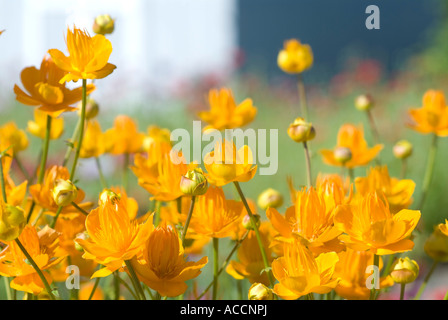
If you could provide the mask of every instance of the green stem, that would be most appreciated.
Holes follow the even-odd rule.
[[[401,179],[405,179],[407,171],[407,159],[403,158],[401,161],[402,164],[401,169],[400,177]]]
[[[445,295],[443,300],[448,300],[448,290]]]
[[[0,177],[1,189],[3,200],[3,201],[6,205],[7,202],[7,199],[6,188],[4,176],[3,169],[3,165],[2,158],[6,155],[1,155],[0,158]]]
[[[139,300],[136,294],[137,293],[134,293],[130,287],[121,277],[117,277],[117,279],[131,294],[135,300]]]
[[[64,157],[63,161],[62,166],[66,166],[70,156],[72,149],[73,151],[75,141],[78,137],[79,132],[81,124],[81,118],[78,118],[78,120],[75,129],[71,138]]]
[[[422,189],[421,197],[418,209],[422,211],[428,190],[432,180],[435,161],[436,157],[437,149],[437,144],[438,138],[436,134],[433,135],[433,136],[431,145],[427,160],[427,163],[426,170],[423,182]]]
[[[307,121],[309,121],[308,116],[307,100],[306,96],[306,92],[303,80],[303,77],[301,73],[299,73],[297,79],[298,79],[297,84],[299,97],[300,101],[300,105],[302,114],[302,117]]]
[[[273,287],[274,283],[270,269],[269,264],[267,257],[259,231],[254,217],[249,206],[240,186],[238,182],[234,180],[234,184],[243,203],[249,216],[252,223],[252,226],[255,233],[264,264],[265,270],[267,272],[271,287]]]
[[[11,289],[10,285],[9,278],[4,276],[3,279],[4,279],[4,283],[7,299],[7,300],[11,300],[12,298]]]
[[[153,224],[154,222],[154,226],[158,226],[158,225],[160,221],[160,213],[161,201],[157,200],[156,199],[155,208],[155,214]]]
[[[101,185],[103,189],[107,188],[107,183],[103,174],[101,165],[100,160],[98,157],[95,157],[95,160],[96,164],[100,179]]]
[[[375,144],[379,144],[380,142],[379,134],[376,126],[374,120],[373,116],[370,110],[367,110],[367,114],[369,123],[373,138]]]
[[[310,156],[308,147],[307,142],[303,142],[303,148],[304,146],[306,164],[307,176],[307,186],[310,187],[312,186],[312,180],[311,165]]]
[[[20,159],[17,154],[14,154],[14,158],[19,169],[22,173],[26,180],[30,181],[30,177],[29,174],[23,165]]]
[[[377,294],[376,289],[374,285],[371,289],[370,296],[370,300],[376,300],[376,298]],[[379,255],[375,254],[374,255],[374,265],[376,268],[377,271],[379,268]],[[374,282],[375,286],[378,280],[379,282],[379,279],[374,279]]]
[[[401,284],[400,293],[400,300],[404,300],[405,288],[405,283],[403,283]]]
[[[73,202],[71,203],[73,207],[75,207],[78,211],[82,213],[83,215],[88,216],[89,213],[82,208],[78,206],[75,202]]]
[[[216,300],[217,299],[218,281],[218,275],[219,267],[218,269],[219,251],[219,238],[213,238],[213,249],[214,265],[213,263],[214,268],[213,285],[213,289],[212,300]]]
[[[351,182],[354,182],[354,169],[352,168],[348,168],[349,177]]]
[[[98,276],[95,280],[95,282],[91,292],[88,298],[88,300],[91,300],[92,299],[97,288],[99,284],[101,278],[99,277]]]
[[[86,111],[85,113],[86,105],[86,96],[87,88],[86,90],[87,84],[87,80],[83,78],[82,83],[82,105],[81,109],[79,137],[78,143],[76,147],[75,157],[72,166],[70,177],[70,181],[74,181],[74,178],[76,170],[77,164],[82,146],[83,139],[84,135],[85,119]]]
[[[129,165],[130,157],[129,153],[125,153],[124,156],[123,176],[123,187],[125,191],[127,191],[128,183],[128,169]]]
[[[32,215],[36,204],[34,200],[32,200],[32,203],[31,203],[29,211],[27,215],[27,223],[29,223],[29,221]]]
[[[313,293],[309,293],[307,296],[307,299],[310,300],[316,300],[314,298],[314,294]]]
[[[185,247],[185,240],[187,232],[190,222],[193,213],[195,202],[195,196],[192,196],[191,201],[191,203],[188,215],[182,232],[182,236],[181,238],[183,247]]]
[[[419,300],[425,289],[429,280],[432,275],[438,264],[437,260],[436,262],[435,260],[429,272],[425,278],[418,291],[415,297],[414,296],[414,300]]]
[[[59,206],[56,213],[54,218],[50,225],[50,227],[54,229],[55,226],[58,218],[63,208],[62,206]]]
[[[131,263],[130,260],[125,260],[125,263],[130,275],[133,282],[134,282],[135,288],[136,291],[142,300],[146,300],[146,298],[143,290],[139,280]]]
[[[47,115],[46,127],[46,131],[45,138],[43,146],[43,152],[41,158],[38,180],[38,184],[41,184],[43,181],[45,173],[46,164],[48,156],[48,152],[50,139],[51,128],[52,118],[51,116]]]
[[[51,299],[52,300],[56,300],[55,296],[53,295],[52,288],[51,288],[42,272],[38,266],[27,251],[18,238],[15,241],[27,259],[28,261],[33,267],[43,283]]]
[[[114,300],[119,300],[120,298],[120,285],[119,281],[120,277],[118,271],[115,271],[114,274],[114,282],[113,280],[114,288]]]

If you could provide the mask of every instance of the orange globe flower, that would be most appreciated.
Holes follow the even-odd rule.
[[[252,179],[255,175],[258,166],[253,166],[254,162],[251,149],[246,145],[237,150],[235,145],[231,141],[224,140],[224,142],[217,142],[213,151],[207,154],[204,158],[204,165],[207,172],[207,180],[212,184],[218,186],[222,186],[234,181],[241,182],[246,182]]]
[[[114,155],[127,154],[131,154],[139,152],[142,150],[142,146],[145,135],[142,133],[138,132],[138,127],[134,120],[130,117],[126,115],[120,115],[115,118],[114,123],[114,127],[109,129],[105,133],[105,138],[108,143],[109,149],[106,151]]]
[[[443,92],[434,90],[428,90],[423,97],[423,106],[419,109],[413,109],[409,110],[409,114],[414,123],[410,125],[412,129],[424,134],[432,133],[442,137],[448,136],[448,109]]]
[[[46,113],[39,110],[40,109],[35,109],[34,114],[34,121],[30,120],[28,121],[27,130],[33,135],[41,139],[45,139],[46,131],[46,124],[47,118]],[[61,116],[61,118],[57,118],[53,119],[50,131],[50,139],[53,140],[57,139],[63,134],[64,130],[64,120]]]
[[[80,158],[86,158],[99,157],[107,151],[108,145],[110,142],[107,138],[105,134],[101,132],[101,127],[98,121],[93,120],[88,122],[87,123],[86,130],[80,152]]]
[[[401,210],[409,207],[412,202],[412,197],[415,187],[415,183],[409,179],[405,179],[401,180],[393,177],[390,178],[387,166],[371,168],[367,177],[356,177],[355,182],[356,190],[360,195],[364,196],[368,193],[377,191],[383,193],[388,201],[391,212],[395,213]]]
[[[335,226],[345,233],[339,237],[347,246],[355,250],[362,251],[369,250],[378,255],[384,255],[408,251],[412,249],[414,245],[413,241],[409,239],[412,232],[415,228],[421,216],[420,211],[404,209],[393,215],[390,211],[388,203],[384,196],[376,192],[368,194],[360,200],[355,203],[348,205],[340,205],[336,210],[334,218]]]
[[[374,265],[374,254],[369,251],[357,251],[347,248],[346,251],[339,253],[339,261],[336,265],[335,270],[335,275],[340,278],[340,280],[335,290],[337,294],[343,298],[350,300],[366,300],[370,298],[371,291],[366,285],[368,278],[371,274],[366,272],[368,267]],[[380,282],[380,289],[391,287],[394,283],[390,276],[381,277]],[[381,258],[379,260],[379,269],[383,269],[383,262]]]
[[[29,141],[24,130],[18,129],[14,122],[9,122],[0,127],[0,139],[6,147],[12,146],[13,153],[17,153],[26,149],[29,145]]]
[[[310,250],[297,241],[292,243],[284,244],[284,256],[276,259],[272,263],[272,272],[279,283],[275,284],[273,291],[280,297],[286,300],[294,300],[310,293],[326,294],[336,287],[339,279],[334,274],[335,266],[339,259],[335,252],[323,253],[316,258]]]
[[[58,264],[65,257],[59,246],[59,242],[58,233],[47,226],[38,232],[34,227],[27,225],[23,230],[19,238],[20,241],[43,273],[49,285],[53,280],[47,270]],[[0,252],[0,275],[7,277],[14,277],[10,284],[11,288],[20,291],[28,292],[36,295],[42,292],[45,287],[37,273],[33,267],[28,261],[15,241],[8,243],[7,247]]]
[[[187,288],[186,281],[195,278],[201,273],[201,269],[207,264],[208,260],[206,256],[196,262],[190,261],[186,261],[181,241],[175,229],[170,226],[158,226],[151,234],[143,246],[142,254],[139,259],[135,258],[131,262],[139,279],[151,288],[157,291],[161,296],[174,297],[184,293]]]
[[[131,220],[124,204],[118,199],[106,199],[99,207],[91,211],[86,219],[85,225],[89,238],[85,239],[77,238],[76,241],[85,251],[83,258],[93,260],[105,266],[93,274],[91,278],[98,277],[105,277],[117,270],[121,268],[125,261],[130,260],[137,255],[144,243],[148,238],[151,231],[153,230],[152,217],[142,224],[138,224],[135,220]]]
[[[257,113],[257,109],[253,106],[252,99],[246,99],[237,106],[233,97],[231,90],[226,88],[223,88],[218,91],[216,88],[209,91],[209,97],[210,111],[199,112],[199,118],[209,124],[203,130],[213,129],[220,130],[238,128],[243,126],[253,121]]]
[[[369,148],[365,139],[362,127],[357,127],[351,124],[344,124],[339,130],[337,138],[337,147],[333,150],[320,150],[323,157],[323,161],[327,164],[334,166],[344,166],[348,168],[352,168],[366,165],[377,156],[380,151],[382,150],[383,146],[378,144],[371,148]],[[351,155],[348,161],[340,161],[337,157],[337,153],[341,148],[345,148],[349,150]]]
[[[66,38],[66,43],[69,56],[65,56],[59,49],[50,49],[48,52],[58,67],[67,73],[58,81],[61,83],[72,81],[76,82],[81,79],[101,79],[111,74],[116,67],[115,65],[108,63],[109,58],[112,51],[112,47],[111,43],[105,36],[101,35],[90,36],[87,32],[74,27],[72,32],[68,27]]]
[[[64,82],[59,82],[66,77],[66,72],[58,68],[57,63],[48,57],[44,57],[41,64],[40,69],[33,67],[25,68],[21,73],[21,80],[26,92],[21,89],[16,85],[14,87],[17,101],[30,106],[39,106],[38,110],[42,111],[53,117],[59,116],[62,112],[69,111],[75,111],[76,108],[70,106],[82,100],[82,88],[70,89],[66,88]],[[91,84],[87,86],[87,94],[89,94],[96,88]]]
[[[306,44],[302,44],[296,39],[291,39],[284,42],[284,47],[279,53],[277,59],[277,63],[281,70],[287,73],[294,74],[301,73],[312,67],[313,62],[313,55],[312,50],[310,46]]]

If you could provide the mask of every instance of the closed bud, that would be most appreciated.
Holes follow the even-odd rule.
[[[362,111],[366,111],[370,110],[373,106],[373,100],[371,96],[367,94],[366,94],[358,96],[355,100],[355,106],[358,110]]]
[[[248,296],[249,300],[273,300],[274,298],[274,294],[272,290],[263,284],[261,283],[254,283],[249,289]]]
[[[0,223],[0,240],[7,242],[12,241],[19,237],[22,231],[26,224],[26,220],[24,212],[20,207],[18,207],[6,204],[2,208]]]
[[[57,179],[55,182],[54,187],[52,192],[55,203],[59,206],[67,206],[71,204],[77,198],[78,192],[78,191],[75,185],[69,180]]]
[[[87,99],[86,103],[85,118],[89,120],[94,118],[98,115],[99,111],[99,106],[97,102],[94,99],[90,98],[88,99]],[[82,102],[78,103],[78,112],[79,116],[81,114]]]
[[[336,147],[333,153],[335,160],[343,164],[344,164],[352,159],[352,153],[350,149],[346,147]]]
[[[181,177],[180,185],[180,189],[185,195],[196,196],[205,194],[208,188],[208,183],[206,178],[201,168],[195,168],[197,169],[189,170],[185,175]]]
[[[99,197],[99,203],[100,205],[106,203],[107,201],[111,201],[113,203],[120,200],[122,196],[108,189],[106,189],[102,191]]]
[[[243,218],[242,223],[243,227],[248,230],[254,230],[254,228],[250,217],[247,213]],[[258,214],[254,214],[252,215],[255,223],[255,227],[258,229],[260,226],[261,222],[261,218]]]
[[[409,157],[412,153],[413,151],[413,147],[411,143],[409,141],[405,140],[401,140],[396,143],[393,148],[393,153],[396,158],[401,159],[405,159]]]
[[[306,122],[303,118],[299,117],[295,119],[295,120],[288,128],[287,132],[291,139],[295,141],[296,142],[305,142],[314,139],[315,135],[316,135],[315,130],[311,123]]]
[[[394,282],[401,284],[407,284],[415,281],[419,274],[419,267],[416,261],[412,260],[407,257],[403,258],[400,258],[395,261],[392,267],[392,270],[390,274]]]
[[[429,257],[438,262],[444,262],[448,261],[448,236],[443,233],[439,228],[435,228],[432,233],[426,241],[424,246],[424,250]]]
[[[257,200],[257,204],[261,209],[265,210],[270,207],[273,208],[277,208],[283,205],[283,196],[277,191],[271,188],[268,188],[268,189],[262,192],[259,196]]]
[[[111,34],[114,30],[114,26],[115,20],[111,18],[109,14],[103,14],[105,15],[100,15],[95,18],[94,23],[92,28],[94,32],[94,33],[99,34],[105,35],[106,34]]]

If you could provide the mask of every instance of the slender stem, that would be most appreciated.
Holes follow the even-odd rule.
[[[298,79],[297,84],[299,97],[300,101],[300,105],[302,114],[302,116],[305,120],[309,121],[308,116],[307,100],[306,96],[306,92],[303,80],[303,77],[301,73],[299,73],[297,79]]]
[[[22,173],[26,180],[30,181],[30,177],[29,174],[23,165],[23,164],[20,159],[18,155],[16,154],[14,154],[14,158],[19,169]]]
[[[100,160],[98,157],[95,157],[95,160],[96,164],[100,179],[101,185],[103,189],[107,188],[107,183],[103,174],[101,165]]]
[[[406,177],[407,169],[407,158],[406,160],[405,158],[401,160],[401,165],[402,163],[401,169],[400,178],[403,179]]]
[[[379,282],[379,279],[374,279],[374,285],[371,289],[370,296],[370,300],[376,300],[376,296],[377,292],[375,291],[377,291],[375,287],[377,283],[378,280]],[[379,268],[379,255],[375,254],[374,255],[374,265],[378,271]]]
[[[80,212],[84,215],[87,216],[89,213],[79,206],[74,202],[71,203],[73,207],[74,207]]]
[[[88,80],[84,79],[82,81],[82,101],[81,114],[80,118],[81,120],[78,144],[77,144],[76,148],[75,157],[72,166],[70,177],[70,181],[74,181],[74,178],[76,170],[77,164],[82,146],[83,138],[84,136],[85,118],[86,101],[87,81]]]
[[[38,180],[38,184],[41,184],[43,181],[45,172],[46,162],[47,162],[49,145],[51,129],[52,117],[48,115],[47,116],[46,127],[46,131],[45,138],[43,146],[43,152],[41,157],[39,173]]]
[[[27,215],[27,223],[28,223],[32,215],[36,204],[34,200],[32,200],[29,211]]]
[[[448,290],[445,295],[443,300],[448,300]]]
[[[158,225],[160,222],[160,213],[161,201],[157,200],[156,199],[155,205],[155,209],[154,222],[153,220],[154,226],[158,226]]]
[[[58,218],[63,208],[62,206],[59,206],[56,213],[54,218],[50,225],[51,228],[54,228],[56,224]]]
[[[272,287],[274,283],[270,269],[269,264],[267,257],[259,231],[254,217],[249,206],[240,186],[238,182],[234,180],[234,184],[244,205],[252,223],[252,226],[255,233],[264,264],[265,270],[267,272],[271,287]]]
[[[75,129],[71,138],[69,142],[70,142],[67,148],[63,161],[62,166],[66,166],[70,156],[72,149],[73,151],[75,141],[78,136],[81,124],[81,118],[78,118],[78,120]]]
[[[306,164],[307,176],[307,186],[310,187],[312,186],[312,180],[311,165],[310,156],[308,147],[307,142],[303,142],[303,148],[304,146]]]
[[[27,251],[18,238],[15,241],[27,259],[30,264],[31,264],[37,273],[44,285],[51,299],[54,300],[56,299],[52,292],[53,291],[42,272],[38,266]]]
[[[130,158],[130,154],[129,153],[125,153],[124,156],[123,177],[123,182],[122,180],[123,186],[123,187],[127,192],[128,182],[128,170]]]
[[[349,177],[351,182],[354,182],[354,169],[352,168],[348,168]]]
[[[427,163],[426,170],[423,182],[422,189],[421,197],[418,209],[422,210],[430,184],[432,179],[437,150],[437,144],[438,138],[436,134],[433,135],[433,136],[431,145],[427,160]]]
[[[386,266],[383,270],[383,276],[385,276],[389,275],[390,268],[391,268],[395,260],[396,255],[394,254],[395,255],[391,255],[390,254],[389,259]]]
[[[314,295],[312,292],[308,294],[307,297],[308,300],[316,300],[314,299]]]
[[[367,114],[370,127],[374,141],[375,144],[379,144],[380,142],[379,134],[373,117],[371,110],[367,110]]]
[[[178,213],[181,214],[182,214],[182,197],[180,197],[176,199],[177,209]]]
[[[405,290],[405,285],[406,287],[405,283],[403,283],[401,284],[400,293],[400,300],[404,300]]]
[[[7,199],[6,188],[4,176],[3,169],[3,165],[2,158],[6,155],[1,155],[0,158],[0,179],[1,189],[3,200],[3,201],[6,205],[7,202]]]
[[[212,300],[216,300],[217,299],[218,281],[218,275],[219,267],[218,269],[219,251],[219,238],[213,238],[213,249],[214,265],[213,288]]]
[[[121,277],[117,277],[117,279],[131,294],[135,300],[139,300],[136,294],[137,293],[134,293],[130,287]]]
[[[120,298],[120,285],[119,281],[120,277],[118,271],[115,271],[114,274],[114,282],[113,280],[114,288],[114,300],[119,300]]]
[[[9,278],[4,276],[3,278],[4,280],[4,284],[7,297],[7,300],[11,300],[12,298],[11,289],[10,285]]]
[[[91,292],[88,298],[88,300],[91,300],[92,299],[97,288],[99,284],[101,278],[99,277],[98,276],[95,280],[95,282]]]
[[[131,277],[135,283],[135,287],[136,292],[141,296],[139,297],[143,300],[146,300],[146,298],[143,290],[139,280],[131,263],[130,260],[125,260],[125,263]]]
[[[191,203],[188,215],[182,232],[182,236],[181,241],[182,239],[182,244],[185,248],[185,240],[187,232],[190,222],[193,213],[195,202],[195,196],[192,196],[191,201]]]
[[[419,300],[425,289],[429,280],[438,264],[437,260],[436,262],[435,260],[429,272],[425,278],[418,291],[415,297],[414,296],[414,300]]]

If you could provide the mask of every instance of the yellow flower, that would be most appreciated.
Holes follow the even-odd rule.
[[[387,166],[380,167],[375,167],[370,169],[367,177],[357,177],[355,180],[355,184],[357,192],[364,196],[368,193],[377,191],[384,193],[389,205],[391,212],[395,213],[401,210],[409,207],[412,202],[412,197],[415,187],[415,183],[409,179],[400,180],[391,176],[390,178]]]
[[[152,145],[152,144],[157,143],[161,141],[171,145],[171,141],[170,138],[171,132],[167,129],[163,129],[157,126],[153,125],[152,125],[147,128],[147,134],[144,139],[143,142],[143,150],[145,151],[149,151]]]
[[[48,51],[57,66],[68,73],[58,81],[61,83],[72,81],[76,82],[80,79],[101,79],[111,74],[116,67],[115,65],[108,63],[109,58],[112,51],[112,47],[111,43],[105,36],[101,35],[90,36],[87,32],[74,27],[72,32],[68,27],[66,38],[66,43],[69,56],[65,56],[62,52],[57,49],[51,49]]]
[[[369,250],[378,255],[384,255],[408,251],[412,249],[414,245],[413,241],[409,239],[421,216],[420,211],[404,209],[393,215],[390,211],[388,203],[384,196],[376,192],[369,193],[361,199],[353,204],[347,205],[341,205],[336,208],[334,219],[335,226],[345,233],[339,237],[348,247],[360,251]]]
[[[204,237],[215,238],[222,238],[232,236],[238,231],[236,227],[241,221],[245,210],[242,202],[226,199],[222,188],[210,186],[205,194],[197,198],[196,202],[186,237],[195,239]]]
[[[29,143],[28,139],[24,130],[19,130],[14,122],[8,122],[0,128],[0,140],[2,140],[2,145],[7,147],[11,146],[14,154],[24,150],[28,147]]]
[[[88,283],[81,285],[79,293],[79,300],[89,300],[89,298],[94,286],[94,283]],[[98,286],[95,291],[91,299],[92,300],[104,300],[104,294],[102,288]]]
[[[40,69],[33,67],[26,67],[21,73],[21,79],[23,86],[27,92],[25,92],[16,85],[14,87],[17,101],[29,106],[39,106],[39,110],[53,117],[59,116],[62,112],[69,111],[75,111],[77,108],[69,106],[76,103],[82,99],[82,87],[71,90],[66,88],[64,82],[60,80],[66,77],[66,72],[58,68],[57,63],[50,58],[44,57],[41,64]],[[90,94],[96,87],[91,84],[87,86],[87,94]]]
[[[334,276],[334,272],[335,266],[339,259],[337,253],[333,252],[325,253],[320,254],[316,259],[313,253],[298,241],[295,242],[284,244],[284,256],[277,259],[272,262],[272,272],[279,283],[275,284],[273,291],[280,297],[286,300],[294,300],[310,293],[326,294],[336,287],[339,279]]]
[[[338,161],[335,157],[335,150],[320,150],[323,157],[323,161],[327,164],[335,166],[344,166],[348,168],[352,168],[365,165],[367,164],[376,157],[383,147],[383,145],[378,144],[372,148],[368,148],[366,140],[364,139],[364,135],[362,127],[357,127],[351,124],[344,124],[339,130],[337,138],[337,144],[336,148],[348,148],[351,153],[351,159],[345,162]]]
[[[442,223],[437,226],[437,227],[442,233],[448,237],[448,219],[445,219],[445,223],[444,224]]]
[[[302,44],[296,39],[291,39],[284,42],[284,47],[279,53],[277,59],[277,63],[280,69],[287,73],[294,74],[302,73],[311,67],[313,63],[313,54],[310,46],[306,44]]]
[[[249,300],[272,300],[274,299],[274,295],[272,289],[268,288],[267,286],[260,283],[255,283],[249,288],[248,295]]]
[[[253,121],[257,113],[257,109],[253,106],[252,99],[246,99],[237,106],[233,97],[231,90],[226,88],[223,88],[218,91],[216,88],[209,91],[209,97],[210,111],[199,112],[198,117],[209,125],[202,130],[214,129],[219,130],[238,128],[244,126]]]
[[[155,290],[162,296],[174,297],[184,293],[187,288],[186,281],[195,278],[201,273],[201,269],[207,264],[208,260],[206,256],[196,262],[190,261],[186,261],[181,241],[173,227],[169,226],[158,226],[151,234],[143,246],[143,250],[141,259],[134,258],[131,263],[136,272],[139,279],[151,288]]]
[[[138,205],[137,201],[133,198],[128,196],[124,188],[120,187],[111,187],[110,189],[106,189],[100,194],[99,205],[108,200],[114,201],[119,200],[123,205],[128,213],[131,220],[136,219],[138,212]]]
[[[137,125],[133,119],[128,116],[124,115],[120,115],[115,118],[114,123],[114,127],[109,129],[105,133],[105,138],[108,142],[108,152],[114,155],[127,154],[131,154],[136,153],[141,151],[144,137],[144,134],[139,132],[138,131]]]
[[[448,109],[443,92],[434,90],[428,90],[423,97],[423,106],[418,109],[413,109],[409,110],[409,114],[414,123],[410,125],[411,128],[423,134],[433,133],[441,137],[448,136]]]
[[[46,131],[46,125],[47,117],[45,113],[37,109],[34,112],[34,121],[28,121],[28,125],[27,129],[30,133],[39,138],[45,139]],[[50,139],[54,140],[59,138],[62,134],[64,130],[64,118],[56,118],[52,120],[50,134]]]
[[[444,225],[440,225],[436,226],[431,234],[425,242],[424,246],[424,250],[429,257],[438,262],[444,262],[448,261],[448,236],[446,233],[446,224]]]
[[[257,166],[252,166],[254,162],[251,149],[246,145],[237,150],[233,142],[231,142],[224,140],[224,142],[217,142],[214,149],[204,157],[204,165],[207,172],[207,178],[210,183],[218,186],[222,186],[232,182],[246,182],[252,179],[255,175]]]
[[[60,263],[64,256],[60,249],[58,239],[58,233],[47,226],[38,232],[34,227],[27,225],[23,230],[19,238],[20,241],[43,273],[47,281],[51,284],[52,279],[49,273],[44,271]],[[11,288],[20,291],[25,291],[37,295],[45,288],[39,276],[33,267],[28,261],[16,242],[10,242],[6,248],[0,252],[0,275],[7,277],[14,277],[10,284]]]
[[[339,253],[339,261],[336,265],[335,270],[335,275],[340,278],[340,281],[335,289],[336,293],[343,298],[350,300],[364,300],[369,299],[371,290],[367,288],[366,283],[371,274],[366,273],[368,267],[373,265],[374,255],[371,251],[357,251],[347,248],[347,250]],[[394,282],[390,276],[380,278],[379,284],[381,289],[392,286]],[[383,262],[381,258],[379,260],[379,269],[383,269]]]
[[[19,237],[26,223],[25,215],[24,214],[24,210],[19,207],[3,203],[5,202],[0,198],[0,240],[7,242],[12,241]]]
[[[109,143],[110,143],[106,137],[106,135],[101,132],[101,128],[99,122],[95,120],[87,121],[86,129],[82,145],[80,152],[80,158],[86,158],[99,157],[106,152]]]
[[[89,238],[85,239],[77,238],[76,241],[85,251],[83,258],[93,260],[105,266],[93,274],[91,278],[98,277],[105,277],[122,267],[124,261],[130,260],[139,253],[144,243],[148,238],[151,231],[153,230],[152,217],[142,224],[138,224],[135,220],[131,220],[125,206],[120,200],[114,201],[108,199],[97,208],[91,211],[87,217],[85,223]]]

